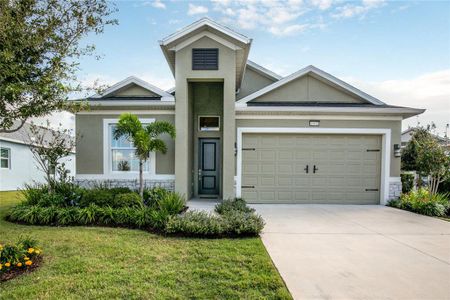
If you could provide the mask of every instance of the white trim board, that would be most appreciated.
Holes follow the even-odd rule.
[[[403,117],[397,116],[379,116],[343,115],[250,115],[252,114],[247,115],[243,115],[237,114],[234,119],[251,120],[255,119],[258,120],[281,120],[285,119],[290,120],[288,119],[297,120],[307,120],[311,119],[318,120],[382,120],[397,121],[401,121]]]
[[[236,32],[227,27],[224,26],[206,17],[204,17],[197,21],[168,36],[160,41],[160,45],[165,46],[190,33],[202,27],[203,26],[207,26],[212,28],[245,44],[249,44],[252,40],[243,35]]]
[[[211,39],[231,49],[232,50],[238,50],[242,49],[242,48],[218,36],[210,32],[208,32],[204,31],[189,38],[169,49],[171,51],[175,51],[175,52],[179,51],[193,43],[198,40],[204,37],[210,38]]]
[[[110,141],[109,125],[118,123],[119,119],[115,118],[113,119],[103,119],[103,174],[107,177],[116,177],[117,179],[124,178],[131,175],[138,176],[139,172],[116,172],[112,171],[112,164],[110,164],[111,160]],[[150,168],[148,172],[143,171],[144,177],[147,176],[150,180],[156,173],[156,157],[155,152],[151,152],[149,159],[150,164]],[[155,122],[155,118],[138,118],[143,123],[150,123]]]
[[[107,106],[175,106],[175,101],[150,100],[107,100],[97,99],[99,100],[95,100],[87,101],[90,105]]]
[[[125,174],[119,174],[121,175],[115,174],[111,175],[99,174],[77,174],[76,173],[75,178],[79,180],[112,180],[119,179],[117,180],[124,179],[133,179],[138,180],[138,173],[134,172],[128,172]],[[147,173],[144,173],[144,179],[147,180],[174,180],[176,175],[172,174],[155,174],[151,175]]]
[[[336,85],[350,93],[355,95],[365,100],[370,103],[377,105],[381,105],[385,104],[385,103],[376,98],[369,95],[356,88],[332,75],[325,72],[314,66],[310,65],[298,71],[255,92],[237,101],[236,104],[238,106],[246,106],[247,102],[257,98],[294,80],[301,77],[311,73]]]
[[[279,80],[283,78],[283,77],[264,67],[252,61],[248,60],[247,61],[247,67],[249,67],[256,72],[265,77],[267,77],[273,80]]]
[[[115,114],[120,115],[124,113],[129,113],[139,115],[174,115],[176,111],[172,110],[120,110],[91,110],[89,111],[84,111],[78,112],[75,114],[80,115],[113,115]]]
[[[107,96],[124,87],[131,84],[135,84],[145,89],[157,94],[161,96],[161,101],[175,101],[172,95],[161,89],[145,81],[134,76],[130,76],[125,79],[115,84],[108,88],[100,94],[93,95],[91,98],[102,98]]]
[[[390,166],[391,150],[391,129],[380,128],[374,129],[376,128],[299,128],[295,127],[283,128],[276,127],[272,128],[252,127],[237,127],[237,152],[236,197],[241,197],[242,179],[242,150],[243,134],[248,133],[287,133],[310,134],[355,134],[378,135],[382,135],[381,168],[380,193],[380,204],[386,205],[389,199]]]

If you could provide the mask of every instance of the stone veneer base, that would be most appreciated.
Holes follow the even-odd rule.
[[[104,179],[100,180],[88,179],[75,179],[74,183],[80,186],[88,189],[93,188],[100,186],[104,186],[109,188],[120,187],[127,187],[133,190],[138,190],[139,186],[139,180],[129,179]],[[150,180],[146,179],[148,180],[144,180],[144,187],[147,188],[159,187],[164,188],[171,191],[174,191],[175,183],[174,179],[160,180]]]
[[[400,196],[402,192],[402,185],[401,181],[393,181],[389,183],[389,200],[398,199]]]

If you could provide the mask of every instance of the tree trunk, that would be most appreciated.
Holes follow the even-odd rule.
[[[141,160],[139,160],[139,194],[141,198],[142,201],[144,201],[143,194],[144,187],[143,176],[143,161]]]

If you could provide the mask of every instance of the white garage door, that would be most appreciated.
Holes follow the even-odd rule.
[[[380,199],[380,181],[381,137],[372,135],[318,135],[296,134],[272,134],[251,133],[243,135],[242,158],[242,197],[250,203],[313,203],[336,204],[378,204]]]

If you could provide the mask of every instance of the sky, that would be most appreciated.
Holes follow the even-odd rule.
[[[308,65],[314,65],[389,104],[428,109],[423,115],[404,121],[403,128],[436,122],[438,134],[443,135],[450,120],[450,1],[398,1],[392,2],[380,0],[345,1],[337,0],[293,0],[287,1],[267,0],[175,1],[150,0],[146,1],[110,1],[119,11],[114,15],[120,25],[108,27],[102,35],[94,35],[84,38],[83,43],[94,43],[101,58],[97,60],[92,57],[83,58],[80,63],[79,80],[86,85],[91,85],[96,79],[102,84],[111,85],[133,74],[161,88],[168,89],[174,85],[174,79],[159,46],[159,40],[202,17],[207,16],[253,39],[249,59],[283,76],[288,75]],[[52,117],[67,127],[73,127],[73,117],[66,114]]]

